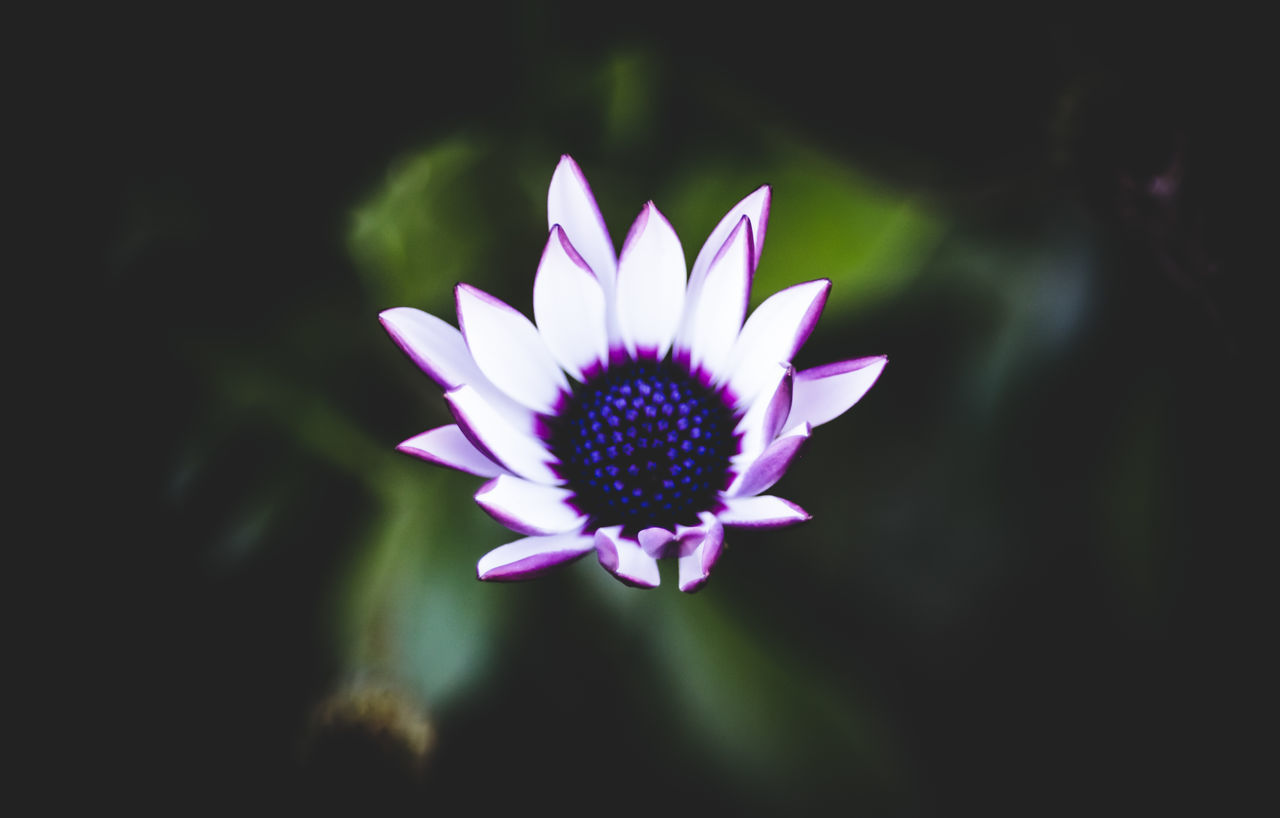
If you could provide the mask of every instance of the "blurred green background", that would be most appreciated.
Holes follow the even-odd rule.
[[[1251,213],[1238,202],[1250,157],[1235,150],[1240,123],[1226,34],[1192,21],[981,20],[889,14],[848,29],[798,9],[764,15],[742,8],[702,20],[665,6],[617,22],[593,7],[538,4],[435,11],[422,26],[399,20],[164,20],[164,35],[112,53],[109,73],[89,77],[85,120],[102,132],[105,209],[88,236],[104,271],[96,306],[112,328],[112,388],[128,405],[108,408],[118,479],[102,489],[128,538],[102,559],[118,571],[109,661],[128,682],[115,706],[141,747],[128,766],[151,771],[136,786],[193,803],[253,798],[420,813],[553,807],[565,811],[854,812],[873,815],[1058,814],[1221,803],[1252,762],[1232,754],[1251,721],[1259,601],[1249,592],[1258,484],[1246,480],[1257,402],[1245,359],[1261,326],[1252,271],[1240,256]],[[619,586],[590,558],[533,583],[489,586],[473,579],[476,559],[511,536],[470,501],[479,481],[395,453],[396,442],[450,419],[438,390],[380,330],[379,310],[411,305],[452,319],[452,284],[467,280],[530,312],[532,279],[545,237],[545,191],[560,153],[584,166],[616,242],[649,197],[674,223],[690,261],[721,214],[762,182],[774,185],[773,213],[752,303],[794,282],[828,276],[835,284],[824,317],[796,364],[888,353],[887,373],[859,406],[822,430],[777,489],[814,514],[806,526],[769,533],[730,532],[730,548],[703,593],[681,595],[664,564],[664,587],[647,593]]]

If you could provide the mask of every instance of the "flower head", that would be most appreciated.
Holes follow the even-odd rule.
[[[658,558],[676,557],[681,591],[701,588],[722,550],[725,526],[775,528],[809,520],[809,514],[790,501],[764,493],[778,481],[814,428],[842,414],[868,391],[886,365],[883,355],[848,360],[797,372],[790,363],[817,323],[831,283],[822,279],[794,285],[769,297],[747,318],[748,295],[768,223],[771,190],[761,186],[731,209],[704,243],[686,280],[685,255],[674,229],[651,202],[643,206],[618,255],[589,186],[577,163],[565,155],[553,175],[548,198],[549,237],[533,284],[534,323],[503,301],[463,283],[456,289],[459,328],[413,308],[391,308],[380,315],[384,327],[411,358],[441,386],[457,423],[429,430],[399,444],[399,451],[489,479],[474,496],[479,505],[502,524],[525,536],[486,553],[476,566],[480,580],[525,579],[594,551],[605,568],[627,584],[652,588],[659,584]]]

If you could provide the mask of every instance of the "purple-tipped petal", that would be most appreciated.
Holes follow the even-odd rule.
[[[460,331],[438,317],[413,308],[402,307],[385,310],[378,316],[386,331],[410,358],[445,390],[453,389],[464,384],[472,386],[518,430],[532,432],[534,428],[533,413],[494,386],[478,367]]]
[[[790,411],[793,387],[793,368],[788,364],[777,364],[767,367],[768,377],[738,424],[737,430],[741,436],[739,444],[739,455],[735,456],[735,465],[745,468],[751,464],[776,437]]]
[[[474,496],[477,504],[504,526],[519,533],[533,535],[547,535],[581,530],[587,518],[569,503],[573,491],[528,481],[509,475],[500,475],[484,485]]]
[[[748,265],[748,289],[761,255],[767,225],[771,194],[769,186],[762,186],[735,205],[720,221],[705,241],[690,271],[686,293],[686,303],[691,304],[700,302],[707,274],[714,259],[721,253],[731,234],[745,217],[751,229],[752,243]],[[683,340],[687,352],[688,340],[693,334],[694,317],[687,308],[677,336]]]
[[[753,274],[762,252],[768,221],[772,189],[767,185],[759,188],[743,199],[724,216],[710,234],[699,252],[690,272],[690,291],[692,295],[700,287],[712,260],[720,250],[741,219],[745,217],[749,220],[753,236],[751,273]]]
[[[806,422],[815,427],[834,419],[849,409],[863,397],[880,376],[887,362],[886,356],[872,356],[829,364],[801,371],[796,376],[792,406],[788,423],[793,425],[800,422]]]
[[[488,457],[512,472],[533,481],[557,486],[563,482],[550,467],[551,456],[540,441],[533,436],[516,429],[468,384],[447,392],[445,397],[462,432],[473,445]]]
[[[480,580],[491,581],[512,581],[533,578],[553,568],[576,559],[591,551],[594,547],[593,538],[579,534],[560,534],[558,535],[529,537],[499,546],[483,556],[477,564],[477,575]]]
[[[723,525],[750,528],[767,528],[784,527],[809,520],[811,516],[797,505],[786,500],[772,495],[759,495],[748,497],[723,497],[722,501],[726,507],[717,515]]]
[[[776,437],[785,425],[785,420],[789,415],[793,399],[794,389],[794,368],[788,363],[784,368],[785,374],[778,382],[766,404],[762,420],[764,440],[771,441]]]
[[[584,375],[608,361],[608,344],[604,293],[597,279],[579,255],[560,227],[556,225],[552,229],[535,278],[533,298],[534,313],[538,329],[548,349],[562,368],[579,381],[586,380]]]
[[[772,487],[785,473],[802,446],[811,434],[810,424],[804,423],[782,436],[774,440],[756,460],[735,481],[727,493],[734,496],[748,496],[755,495]]]
[[[752,244],[751,226],[748,217],[743,216],[709,266],[699,294],[688,297],[685,306],[686,320],[676,343],[677,357],[682,358],[686,349],[693,370],[701,369],[721,378],[727,376],[727,364],[745,317],[750,287]]]
[[[624,583],[637,587],[646,588],[658,587],[660,579],[657,561],[643,550],[637,541],[622,538],[620,525],[597,530],[594,542],[599,561],[603,567]]]
[[[605,298],[606,329],[611,347],[621,348],[622,344],[617,322],[616,305],[616,287],[618,263],[614,245],[591,189],[581,169],[571,157],[563,155],[553,175],[548,194],[548,228],[558,224],[570,242],[596,276]]]
[[[379,316],[380,322],[391,337],[414,362],[444,389],[454,388],[467,382],[476,368],[470,353],[460,332],[442,319],[414,308],[398,307],[383,311]]]
[[[712,528],[717,527],[723,528],[715,514],[709,511],[698,512],[699,523],[694,526],[677,525],[675,535],[677,556],[686,556],[692,553],[702,542]]]
[[[667,550],[669,544],[676,539],[676,535],[672,532],[659,527],[650,527],[639,531],[637,537],[640,547],[648,554],[656,559],[662,558]]]
[[[682,247],[674,229],[650,201],[645,205],[629,233],[619,260],[616,303],[619,330],[626,350],[632,357],[651,356],[661,359],[671,346],[682,317],[685,294],[685,265]]]
[[[781,362],[789,362],[807,339],[818,321],[830,288],[830,281],[822,279],[792,286],[776,293],[761,304],[747,320],[740,335],[730,362],[729,386],[740,401],[752,400],[769,377],[768,366]]]
[[[429,430],[404,441],[397,446],[397,450],[443,466],[484,477],[495,477],[506,472],[504,468],[493,461],[468,440],[457,425],[452,424]]]
[[[552,413],[562,393],[568,390],[568,384],[536,328],[525,316],[496,297],[465,284],[459,284],[456,289],[458,315],[462,333],[476,363],[489,380],[517,401],[539,413]]]
[[[559,224],[579,253],[599,279],[607,294],[611,294],[617,270],[617,258],[612,240],[588,182],[581,169],[571,157],[563,155],[553,175],[548,194],[548,228]]]
[[[678,582],[680,590],[686,592],[693,592],[701,588],[722,551],[724,540],[724,527],[711,513],[704,512],[698,516],[704,522],[700,527],[682,530],[680,538],[680,555],[678,559],[679,578]]]

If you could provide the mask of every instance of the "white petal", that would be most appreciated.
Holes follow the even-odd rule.
[[[452,424],[429,430],[404,441],[396,449],[434,463],[484,477],[493,477],[505,473],[505,469],[493,461],[471,443],[457,425]]]
[[[477,564],[478,579],[490,581],[517,580],[535,577],[554,567],[573,560],[592,550],[595,545],[591,537],[578,534],[560,534],[560,535],[528,537],[495,548],[483,556]]]
[[[789,362],[811,333],[820,315],[830,288],[830,281],[821,279],[792,286],[775,294],[762,303],[746,321],[734,350],[730,365],[729,387],[739,401],[751,400],[771,375],[770,366],[782,362]]]
[[[803,423],[772,442],[758,458],[732,484],[727,493],[734,496],[745,496],[754,495],[771,487],[784,475],[803,444],[811,434],[811,428],[808,423]]]
[[[684,348],[689,351],[688,359],[694,372],[699,368],[719,378],[726,374],[726,367],[745,317],[750,287],[752,246],[751,225],[744,215],[709,266],[700,294],[690,297],[686,304],[685,335],[676,341],[677,358],[682,358]]]
[[[448,392],[445,396],[462,432],[484,454],[508,470],[533,481],[555,485],[563,482],[550,467],[551,457],[544,446],[536,437],[515,428],[468,384]]]
[[[581,169],[571,157],[563,155],[553,175],[548,194],[548,228],[559,224],[578,252],[596,275],[607,295],[612,293],[617,267],[617,259],[612,241],[591,189]]]
[[[776,437],[790,411],[793,387],[793,368],[788,364],[776,364],[767,368],[768,379],[750,404],[736,428],[737,433],[741,435],[739,443],[739,454],[734,456],[735,466],[740,466],[745,470]]]
[[[570,504],[572,491],[525,480],[509,475],[501,475],[486,483],[474,496],[477,504],[504,526],[520,533],[532,535],[546,535],[580,530],[588,518]]]
[[[493,385],[476,364],[460,331],[438,317],[413,308],[400,307],[383,311],[379,317],[385,329],[413,361],[447,391],[465,384],[471,386],[516,429],[529,434],[535,430],[535,417],[528,408],[517,402]]]
[[[679,578],[678,583],[681,591],[690,592],[698,590],[706,581],[722,550],[724,539],[724,527],[714,516],[704,512],[700,517],[704,520],[704,525],[697,528],[685,530],[681,538],[681,555],[678,559]]]
[[[619,330],[627,352],[634,358],[640,356],[663,358],[670,347],[681,320],[685,294],[685,265],[682,248],[675,232],[664,216],[649,201],[636,219],[624,245],[619,263],[616,301]]]
[[[596,276],[605,297],[607,331],[610,345],[621,348],[621,338],[617,325],[616,304],[617,254],[594,196],[583,172],[571,157],[563,155],[553,175],[548,194],[548,228],[559,225],[571,243]]]
[[[560,366],[580,381],[608,361],[608,348],[604,294],[599,283],[559,226],[554,226],[551,231],[535,280],[533,298],[534,313],[538,329],[548,348]]]
[[[874,356],[833,363],[801,371],[795,378],[793,401],[788,425],[805,422],[815,427],[838,417],[860,400],[878,379],[887,363],[886,356]]]
[[[811,519],[810,515],[798,506],[784,499],[769,494],[747,497],[725,497],[720,499],[727,507],[717,515],[723,525],[755,528],[768,528],[788,526]]]
[[[660,578],[657,561],[643,550],[637,541],[622,538],[620,525],[597,530],[595,537],[595,546],[599,560],[603,567],[623,582],[638,587],[650,588],[659,586]]]
[[[442,319],[414,308],[399,307],[386,310],[379,314],[379,319],[385,329],[409,357],[444,389],[451,389],[468,382],[470,375],[477,370],[459,330]]]
[[[466,284],[459,284],[456,289],[457,309],[461,331],[476,363],[484,374],[498,387],[517,401],[538,412],[553,413],[563,391],[568,391],[568,384],[534,325],[522,314],[499,299]]]
[[[748,220],[752,237],[748,263],[748,286],[758,264],[766,233],[772,189],[766,185],[751,193],[731,209],[714,228],[701,248],[690,271],[686,300],[688,304],[698,303],[701,299],[705,281],[713,260],[719,255],[730,236],[744,217]],[[693,333],[695,320],[691,310],[686,309],[678,335],[686,347]]]
[[[751,270],[753,275],[763,248],[768,221],[771,197],[771,187],[765,185],[745,197],[726,214],[712,231],[699,252],[690,272],[690,295],[697,291],[712,261],[740,220],[745,216],[750,220],[753,238]]]

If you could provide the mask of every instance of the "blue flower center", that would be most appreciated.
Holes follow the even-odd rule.
[[[714,508],[718,493],[728,486],[730,457],[738,451],[734,413],[719,392],[700,383],[681,367],[671,362],[632,361],[607,369],[584,384],[575,384],[567,408],[550,421],[549,447],[560,462],[559,471],[575,494],[573,504],[590,517],[592,526],[622,525],[630,533],[654,525],[672,530],[676,524],[696,525],[698,512]]]

